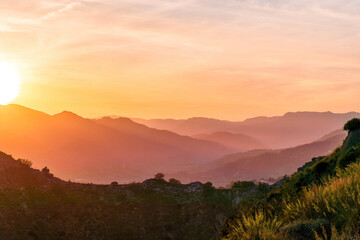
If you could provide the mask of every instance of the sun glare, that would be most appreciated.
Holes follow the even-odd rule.
[[[0,60],[0,104],[3,105],[9,104],[12,101],[19,95],[21,80],[20,82],[20,77],[17,69],[15,65],[8,62],[1,62]]]

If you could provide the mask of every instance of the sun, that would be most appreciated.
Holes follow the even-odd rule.
[[[21,81],[20,80],[20,76],[17,69],[15,65],[9,62],[1,62],[0,60],[0,105],[4,105],[8,104],[18,97],[19,94]]]

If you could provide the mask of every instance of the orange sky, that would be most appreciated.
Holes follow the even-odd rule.
[[[80,1],[52,0],[13,0],[0,2],[0,60],[14,62],[20,70],[23,80],[21,94],[15,103],[52,113],[69,110],[88,117],[112,114],[135,117],[154,118],[184,118],[194,116],[203,116],[236,120],[259,115],[277,115],[289,111],[303,110],[344,112],[349,111],[360,111],[360,2],[356,0],[216,0],[84,0]]]

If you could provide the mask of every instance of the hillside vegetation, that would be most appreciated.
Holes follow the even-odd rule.
[[[116,182],[107,185],[85,184],[75,183],[54,177],[48,168],[44,168],[42,171],[31,168],[31,162],[23,159],[15,160],[10,156],[0,152],[0,239],[11,240],[43,240],[83,240],[93,239],[100,240],[110,239],[115,240],[146,240],[150,239],[173,240],[209,240],[218,236],[219,230],[233,211],[233,206],[246,198],[263,198],[268,191],[267,185],[258,186],[254,184],[236,185],[234,189],[216,189],[209,183],[203,184],[199,182],[184,184],[175,179],[164,180],[164,175],[160,173],[153,178],[140,183],[121,185]]]
[[[342,147],[338,148],[330,155],[316,158],[302,167],[290,178],[284,178],[280,183],[281,187],[273,190],[268,194],[266,199],[259,199],[252,202],[239,203],[237,216],[229,220],[223,231],[223,240],[248,239],[335,239],[359,239],[360,220],[360,122],[359,118],[349,121],[343,129],[350,131]]]

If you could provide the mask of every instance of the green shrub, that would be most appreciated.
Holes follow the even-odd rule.
[[[268,213],[268,215],[264,210],[260,210],[249,216],[243,215],[241,219],[237,219],[229,226],[230,230],[228,235],[222,240],[275,240],[276,238],[275,234],[281,226],[282,222],[279,218]]]
[[[358,233],[354,234],[350,234],[346,232],[341,232],[340,234],[334,226],[332,226],[331,229],[331,234],[329,235],[322,234],[322,236],[316,233],[315,234],[315,239],[318,240],[360,240],[360,237]]]
[[[177,185],[180,185],[181,184],[180,180],[174,178],[170,178],[169,181],[169,183]]]
[[[18,161],[26,166],[31,168],[33,164],[30,160],[24,159],[18,159]]]
[[[330,164],[328,162],[324,161],[317,163],[314,167],[314,171],[317,176],[317,177],[321,177],[322,176],[326,173],[327,173],[329,168],[330,168]]]
[[[306,163],[303,167],[299,168],[299,171],[289,178],[285,179],[284,183],[281,188],[277,192],[277,198],[290,195],[296,197],[304,188],[313,184],[320,184],[324,178],[334,176],[336,172],[336,169],[339,157],[341,156],[341,148],[337,148],[333,153],[326,157],[313,158],[311,162]]]
[[[280,229],[280,234],[279,234],[282,238],[290,240],[315,240],[317,235],[317,237],[323,236],[321,237],[329,236],[331,231],[331,227],[329,221],[325,219],[315,219],[317,220],[300,221],[293,223],[292,223],[281,228]]]
[[[111,181],[111,186],[118,186],[118,182],[116,181],[112,182]]]
[[[208,182],[204,184],[203,187],[203,193],[205,197],[207,197],[212,194],[215,190],[215,188],[211,182]]]
[[[356,161],[360,156],[360,147],[358,146],[354,147],[352,147],[345,151],[345,152],[338,160],[338,164],[337,162],[338,167],[343,169],[344,168],[348,166],[350,164]]]
[[[300,181],[307,182],[306,178],[312,176],[319,182],[310,185],[295,195],[285,195],[283,191],[280,195],[280,201],[275,201],[274,198],[264,202],[260,200],[255,204],[242,205],[240,217],[234,220],[228,228],[226,239],[232,240],[237,239],[303,239],[322,239],[326,240],[345,239],[359,239],[357,238],[349,238],[349,236],[354,236],[359,233],[360,225],[360,162],[353,163],[349,165],[344,169],[337,168],[335,176],[328,175],[328,177],[321,180],[317,179],[314,174],[318,174],[328,170],[333,167],[334,162],[328,160],[326,164],[322,164],[318,167],[314,166],[304,172],[310,171],[313,175],[307,175],[302,171],[300,175],[296,175],[296,184]],[[281,223],[288,224],[277,231],[281,227]],[[279,189],[272,192],[279,195]],[[290,184],[286,187],[294,186]],[[291,181],[295,181],[291,177]]]
[[[350,132],[351,132],[355,130],[360,128],[360,119],[358,118],[353,118],[353,119],[347,122],[344,126],[344,130],[346,130]]]
[[[311,161],[306,163],[301,167],[297,169],[297,172],[303,171],[309,167],[320,161],[326,157],[324,156],[318,156],[320,157],[316,157],[311,160]]]
[[[359,227],[360,209],[359,205],[360,201],[360,163],[350,164],[345,170],[339,170],[336,177],[330,179],[322,185],[314,186],[310,187],[304,194],[302,197],[298,198],[298,201],[292,201],[286,204],[284,211],[286,218],[296,220],[301,219],[305,220],[321,218],[327,219],[337,228],[341,230],[345,230],[350,233],[355,233]]]
[[[164,182],[164,177],[166,176],[162,173],[157,173],[154,177],[154,179],[159,180],[163,180]]]
[[[250,181],[236,181],[232,184],[231,189],[238,189],[246,191],[250,190],[252,188],[256,187],[256,184],[254,182]]]
[[[360,160],[360,119],[347,122],[345,129],[351,132],[342,147],[338,148],[328,156],[315,158],[297,170],[298,172],[276,184],[272,187],[266,198],[258,198],[241,202],[238,207],[239,211],[237,218],[232,219],[224,233],[227,240],[244,239],[282,239],[289,240],[294,239],[335,240],[359,240],[360,226]]]

